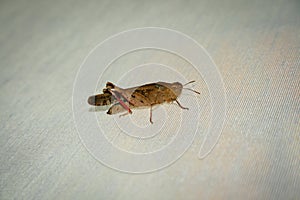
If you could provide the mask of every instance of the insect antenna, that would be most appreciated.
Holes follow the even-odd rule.
[[[193,81],[190,81],[187,83],[182,86],[186,86],[187,85],[195,82],[195,80],[191,80]]]
[[[189,88],[182,88],[185,89],[189,90],[198,94],[199,94],[201,93],[197,91]],[[182,86],[186,86],[187,85],[195,82],[195,80],[191,80],[193,81],[190,81],[187,83]]]
[[[199,94],[201,93],[197,91],[189,88],[182,88],[188,90],[189,90],[198,94]]]

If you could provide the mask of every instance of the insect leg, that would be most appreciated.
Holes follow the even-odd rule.
[[[125,116],[129,114],[127,111],[126,113],[118,115],[120,116],[118,117],[122,117]]]
[[[107,114],[111,115],[119,113],[124,113],[128,114],[127,110],[119,103],[115,103],[117,104],[113,104],[109,109],[107,112]]]
[[[189,108],[185,107],[184,107],[180,104],[178,100],[175,100],[176,102],[179,106],[180,107],[183,109],[189,110]]]
[[[151,124],[153,124],[152,117],[152,104],[150,107],[150,120]]]
[[[132,112],[130,108],[125,104],[125,102],[120,99],[116,93],[112,90],[109,91],[112,93],[112,94],[122,106],[123,107],[131,114],[132,114]]]

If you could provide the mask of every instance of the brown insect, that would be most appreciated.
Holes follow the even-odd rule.
[[[152,118],[152,107],[155,105],[165,103],[165,102],[170,103],[174,101],[183,109],[188,109],[180,104],[177,99],[181,93],[182,89],[186,89],[194,92],[200,95],[200,93],[196,91],[189,88],[183,88],[183,86],[187,85],[196,81],[191,81],[183,85],[179,82],[169,83],[163,82],[159,82],[147,84],[141,86],[124,89],[116,86],[112,82],[107,82],[106,86],[103,90],[103,94],[99,94],[91,96],[87,99],[89,104],[95,106],[102,106],[114,104],[107,110],[107,114],[114,114],[123,112],[127,111],[126,115],[128,113],[132,114],[131,108],[146,107],[150,107],[150,122],[153,123]]]

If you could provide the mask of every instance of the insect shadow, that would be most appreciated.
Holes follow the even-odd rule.
[[[91,107],[89,108],[89,112],[98,112],[105,111],[110,107],[108,106],[101,106],[97,107]]]

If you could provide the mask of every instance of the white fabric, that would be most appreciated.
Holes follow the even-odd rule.
[[[1,1],[0,6],[0,24],[1,28],[0,41],[0,123],[0,161],[0,199],[208,199],[297,199],[300,195],[300,156],[300,122],[300,103],[299,99],[300,77],[300,18],[298,1],[207,1],[76,1],[67,0],[62,2],[58,1]],[[76,74],[85,57],[96,45],[112,35],[128,29],[146,26],[156,26],[174,29],[187,34],[205,47],[220,70],[225,85],[227,97],[227,116],[220,140],[210,155],[201,161],[196,156],[205,137],[204,133],[197,135],[192,145],[186,153],[172,165],[157,172],[138,175],[118,172],[100,163],[86,150],[77,134],[72,113],[72,92]],[[137,53],[116,62],[115,66],[147,63],[147,59],[154,58],[172,66],[179,64],[185,65],[183,61],[171,59],[172,55],[150,51]],[[207,101],[209,92],[201,76],[195,85],[195,89],[202,90],[199,102],[202,106],[199,129],[206,130],[209,124],[210,108]],[[165,106],[170,112],[175,126],[177,122],[178,106]],[[123,75],[122,71],[107,71],[110,81],[116,81]],[[121,136],[116,138],[118,144],[132,148],[139,148],[125,143]],[[101,118],[110,122],[110,118],[102,112]],[[187,76],[192,76],[194,72],[184,71]],[[156,114],[160,109],[154,111],[154,121],[158,119]],[[104,83],[99,83],[100,92]],[[184,103],[187,95],[181,97]],[[155,147],[160,143],[151,143]],[[148,120],[147,116],[141,119]]]

